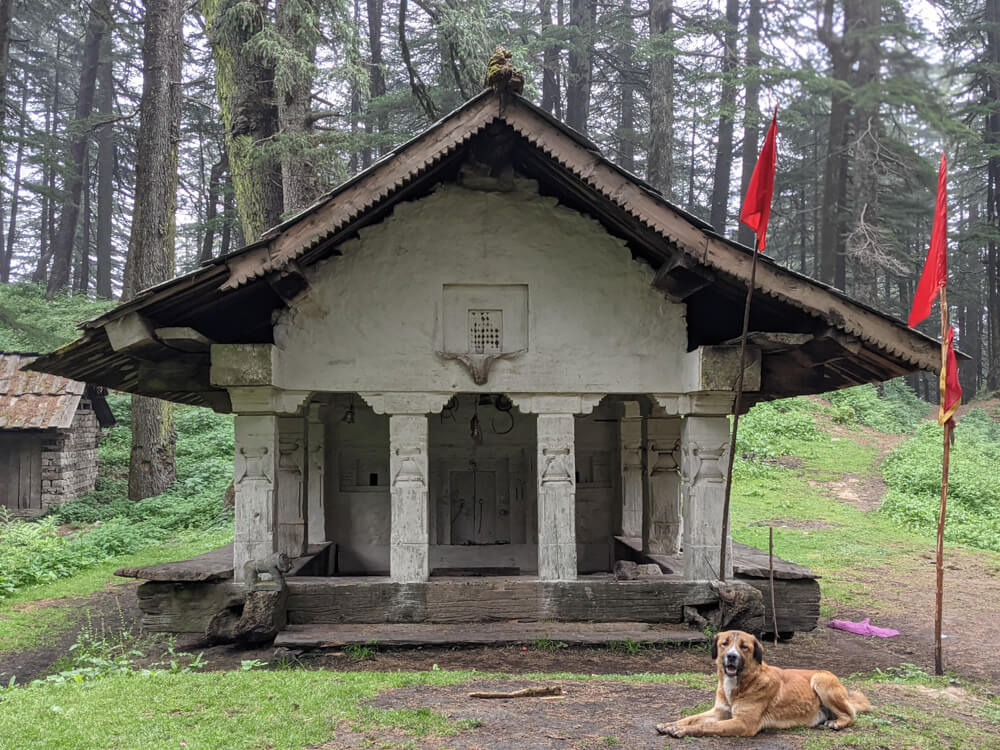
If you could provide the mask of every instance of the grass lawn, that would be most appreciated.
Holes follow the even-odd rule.
[[[768,549],[768,522],[774,522],[774,554],[810,568],[822,576],[822,613],[829,616],[838,604],[866,608],[877,601],[878,589],[859,582],[859,574],[893,568],[894,575],[900,575],[920,564],[920,554],[934,549],[934,539],[906,529],[877,511],[863,511],[824,495],[821,488],[808,483],[836,481],[846,473],[864,477],[877,474],[877,449],[843,437],[838,440],[821,431],[814,439],[794,441],[790,454],[802,459],[802,468],[739,462],[732,494],[732,535],[735,540],[764,550]],[[975,554],[999,558],[993,553],[977,550]]]
[[[159,563],[195,556],[228,543],[233,539],[230,530],[212,530],[186,534],[167,544],[146,549],[134,554],[117,557],[68,577],[22,589],[0,602],[0,653],[40,647],[53,637],[68,629],[84,615],[80,608],[69,606],[71,599],[84,597],[101,590],[110,584],[121,583],[113,574],[114,570],[124,567]]]
[[[121,674],[90,683],[49,684],[0,692],[0,748],[104,748],[118,750],[145,748],[237,749],[246,748],[301,748],[326,743],[337,748],[337,738],[358,732],[384,733],[389,742],[375,747],[407,747],[413,738],[446,737],[481,725],[477,720],[451,720],[426,708],[381,710],[364,704],[382,691],[398,687],[451,685],[477,678],[502,679],[506,676],[469,672],[375,673],[296,670],[187,673]],[[804,748],[820,750],[837,747],[898,748],[995,747],[999,739],[994,724],[1000,712],[996,699],[971,689],[949,687],[947,680],[918,675],[881,675],[855,684],[875,696],[876,710],[859,718],[858,729],[837,733],[799,729],[789,734]],[[603,676],[599,680],[676,683],[710,691],[713,678],[700,674]],[[593,677],[561,674],[530,676],[564,684]],[[557,711],[569,709],[573,691],[570,683],[567,698]]]

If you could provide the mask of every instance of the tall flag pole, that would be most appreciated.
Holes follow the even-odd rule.
[[[745,304],[739,351],[739,365],[735,386],[734,415],[731,433],[723,510],[718,576],[721,581],[726,581],[728,531],[729,525],[731,490],[739,420],[741,412],[746,361],[746,351],[752,296],[755,285],[758,254],[764,250],[774,188],[776,166],[777,112],[776,107],[758,159],[749,182],[740,218],[743,223],[755,231],[756,235]]]
[[[946,296],[947,274],[947,258],[946,157],[942,154],[939,170],[937,197],[930,246],[908,319],[909,327],[914,327],[929,316],[935,297],[939,298],[941,318],[941,367],[939,383],[939,422],[943,427],[943,450],[941,495],[937,535],[936,564],[935,669],[937,675],[943,675],[942,640],[943,583],[943,548],[947,501],[950,448],[953,441],[954,415],[961,402],[962,390],[958,379],[957,362],[953,344],[954,328],[949,325],[949,313]]]

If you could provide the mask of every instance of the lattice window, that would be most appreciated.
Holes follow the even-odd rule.
[[[489,354],[502,352],[502,310],[475,310],[469,309],[468,314],[469,351],[479,354]]]

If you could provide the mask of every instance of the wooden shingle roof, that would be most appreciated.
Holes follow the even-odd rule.
[[[729,342],[739,333],[752,250],[717,234],[703,221],[673,205],[647,183],[611,163],[592,142],[521,97],[485,91],[296,216],[266,232],[258,241],[181,277],[146,290],[131,301],[84,325],[82,338],[33,363],[35,368],[146,395],[228,409],[228,395],[208,382],[208,349],[179,352],[168,345],[135,352],[113,350],[104,327],[133,312],[140,313],[151,329],[186,326],[216,343],[271,342],[272,312],[285,306],[305,285],[302,269],[339,252],[339,246],[363,227],[381,221],[399,202],[422,197],[441,182],[454,180],[462,165],[471,161],[509,168],[536,181],[542,194],[557,196],[562,204],[596,218],[612,234],[625,240],[634,255],[658,270],[654,285],[673,301],[687,304],[688,347]],[[750,326],[763,353],[761,399],[826,391],[858,383],[889,379],[918,369],[937,369],[941,357],[937,341],[833,288],[760,257]]]

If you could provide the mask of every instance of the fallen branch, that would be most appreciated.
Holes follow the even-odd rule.
[[[547,687],[531,687],[509,692],[472,692],[468,693],[469,698],[488,699],[498,699],[549,696],[558,696],[564,694],[560,685]]]

